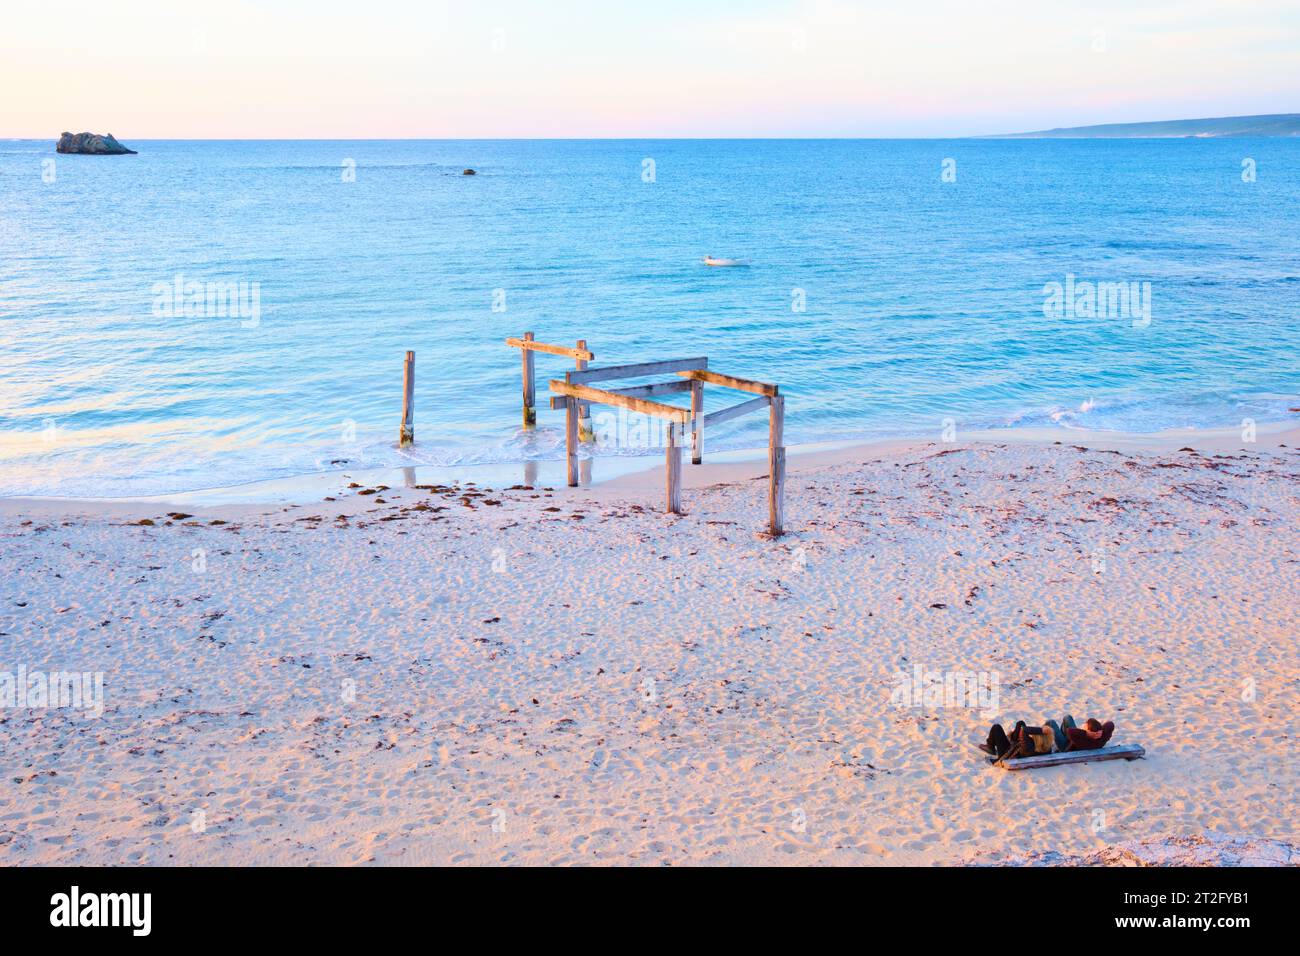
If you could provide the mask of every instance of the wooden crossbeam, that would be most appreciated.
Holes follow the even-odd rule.
[[[577,348],[533,341],[532,339],[522,339],[510,337],[505,340],[506,345],[529,351],[534,351],[557,355],[584,362],[594,360],[595,354],[583,348]]]
[[[606,389],[611,393],[624,395],[632,397],[647,398],[657,395],[687,392],[691,391],[694,383],[684,380],[674,380],[666,382],[653,383],[649,385]],[[567,399],[562,396],[551,396],[550,403],[552,409],[563,409]]]
[[[611,392],[632,397],[648,398],[656,395],[689,392],[692,387],[691,382],[684,380],[671,380],[673,381],[658,382],[640,386],[623,387],[606,389]]]
[[[618,395],[629,395],[633,398],[649,398],[653,395],[665,395],[680,392],[690,392],[696,383],[683,380],[677,381],[661,381],[648,385],[634,385],[630,388],[624,389],[603,389]],[[564,404],[569,400],[562,395],[551,395],[551,410],[563,410]]]
[[[768,396],[760,396],[754,399],[748,400],[737,405],[710,413],[703,416],[701,427],[710,427],[759,409],[765,408],[772,402]]]
[[[594,353],[584,348],[578,348],[534,341],[529,339],[506,338],[506,345],[531,351],[542,352],[569,358],[580,361],[589,361],[594,360]]]
[[[587,386],[568,383],[560,380],[551,380],[549,386],[552,391],[562,396],[596,404],[612,405],[678,423],[684,423],[690,419],[690,410]]]
[[[692,369],[707,369],[708,357],[691,358],[663,360],[615,366],[608,366],[577,371],[567,374],[571,384],[582,384],[620,378],[631,378]]]
[[[685,378],[734,389],[769,396],[776,396],[779,390],[777,385],[731,376],[706,370],[700,369],[679,370],[675,373]]]

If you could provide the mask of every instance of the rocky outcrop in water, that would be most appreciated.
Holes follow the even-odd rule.
[[[102,135],[85,132],[74,134],[64,131],[56,146],[57,153],[73,154],[110,155],[137,154],[137,152],[122,145],[110,134]]]

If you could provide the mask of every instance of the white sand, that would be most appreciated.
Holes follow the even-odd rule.
[[[1078,866],[1107,866],[1130,867],[1165,866],[1189,867],[1268,866],[1300,866],[1300,848],[1282,841],[1253,838],[1234,838],[1211,832],[1201,836],[1145,840],[1111,846],[1101,850],[1079,855],[1062,854],[1057,851],[1042,851],[1020,857],[992,854],[976,860],[975,865]]]
[[[104,671],[103,717],[59,709],[0,709],[0,863],[756,863],[917,864],[1105,853],[1109,847],[1214,834],[1295,844],[1296,705],[1300,688],[1300,441],[1293,432],[1242,449],[1200,453],[1079,450],[1067,444],[925,445],[792,461],[786,538],[766,540],[762,466],[687,468],[686,516],[665,517],[657,474],[575,491],[496,491],[475,499],[405,488],[305,507],[220,506],[167,526],[159,504],[0,503],[0,669]],[[1014,773],[988,767],[974,748],[992,720],[1061,716],[1115,719],[1117,743],[1142,743],[1148,758]],[[896,671],[997,671],[997,713],[956,706],[891,707]]]

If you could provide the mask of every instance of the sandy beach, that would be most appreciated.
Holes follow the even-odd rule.
[[[686,466],[685,515],[665,515],[659,471],[589,487],[380,487],[340,477],[329,502],[211,506],[6,500],[0,504],[0,671],[103,673],[102,715],[65,706],[0,710],[0,864],[943,864],[1057,857],[1132,863],[1116,846],[1230,839],[1270,848],[1264,862],[1295,862],[1297,769],[1293,718],[1300,678],[1300,434],[1291,430],[1245,446],[1231,440],[909,443],[791,457],[784,538],[765,538],[764,464]],[[1116,720],[1115,742],[1144,745],[1146,758],[1014,773],[990,767],[975,748],[991,722],[1062,716]],[[987,676],[990,695],[976,707],[911,697],[919,673]]]

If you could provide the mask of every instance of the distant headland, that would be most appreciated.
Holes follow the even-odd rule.
[[[984,136],[975,138],[1027,139],[1032,138],[1169,138],[1192,137],[1205,138],[1228,137],[1285,137],[1300,136],[1300,113],[1214,118],[1173,120],[1137,123],[1108,124]]]
[[[56,152],[64,154],[114,155],[137,154],[137,152],[124,146],[117,141],[112,134],[102,135],[86,132],[75,134],[64,131],[56,145]]]

